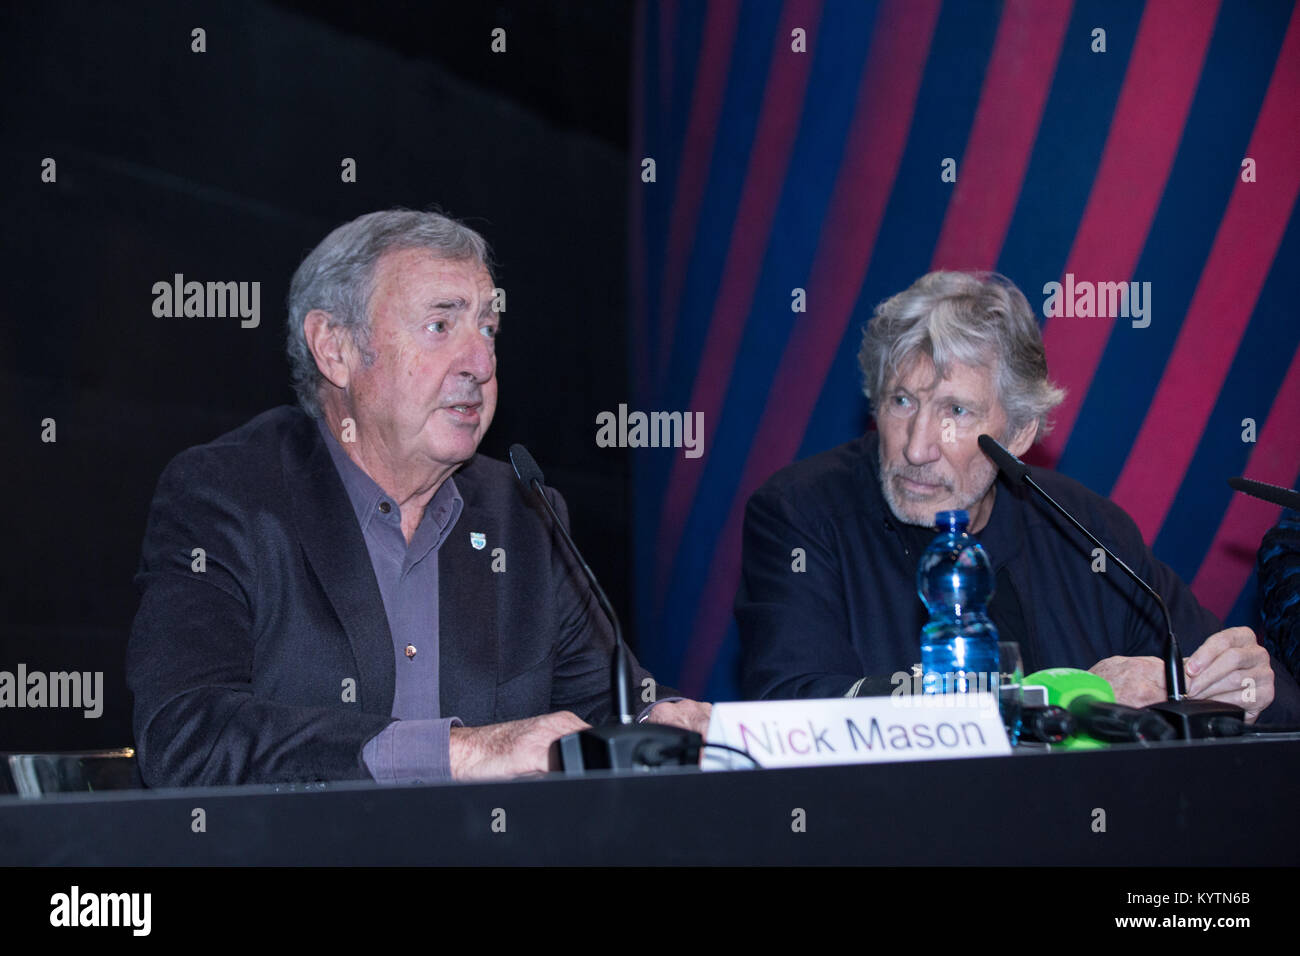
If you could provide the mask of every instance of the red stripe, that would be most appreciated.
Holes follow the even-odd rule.
[[[1200,569],[1192,583],[1192,588],[1199,600],[1222,620],[1232,610],[1250,574],[1257,549],[1264,534],[1278,519],[1279,507],[1240,494],[1234,496]],[[1300,392],[1300,353],[1298,349],[1250,457],[1245,473],[1249,477],[1290,488],[1300,479]]]
[[[775,38],[763,103],[729,245],[688,409],[703,413],[706,428],[715,433],[756,288],[797,134],[813,56],[811,52],[821,11],[821,0],[792,0],[786,4]],[[697,459],[674,458],[661,512],[657,547],[656,602],[661,607],[671,576],[674,560],[697,489],[708,462],[709,443],[702,444],[703,454]],[[795,26],[805,28],[809,53],[791,52],[790,35]]]
[[[664,290],[660,313],[659,374],[661,379],[669,364],[682,288],[695,237],[695,231],[715,144],[718,122],[724,99],[739,11],[738,0],[716,0],[708,4],[692,99],[691,111],[685,135],[667,239]]]
[[[957,179],[930,269],[993,269],[997,261],[1020,193],[1071,13],[1072,2],[1045,4],[1028,0],[1010,0],[1004,8],[967,146],[958,169]]]
[[[688,693],[700,694],[728,627],[740,569],[740,534],[746,500],[764,479],[794,458],[829,368],[843,336],[868,267],[912,121],[918,91],[938,15],[939,0],[884,0],[879,8],[857,101],[858,107],[844,151],[808,287],[809,310],[787,344],[723,530],[715,544],[715,552],[683,668],[683,685]]]
[[[1167,181],[1195,91],[1217,15],[1218,1],[1191,4],[1178,0],[1150,0],[1146,5],[1092,191],[1064,271],[1086,281],[1127,281],[1131,279]],[[1053,379],[1068,389],[1065,400],[1055,413],[1056,430],[1043,441],[1046,461],[1055,462],[1065,447],[1114,325],[1113,318],[1080,318],[1061,316],[1048,320],[1043,338]]]
[[[1291,19],[1246,155],[1256,160],[1259,181],[1245,184],[1239,177],[1157,391],[1111,497],[1131,514],[1147,540],[1153,541],[1170,508],[1203,433],[1275,257],[1300,188],[1300,11],[1298,7]]]

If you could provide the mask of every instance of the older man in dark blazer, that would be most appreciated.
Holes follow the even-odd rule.
[[[486,245],[478,233],[438,214],[389,209],[336,228],[300,265],[290,289],[288,349],[301,408],[279,407],[207,445],[186,450],[165,468],[151,508],[137,583],[143,595],[128,649],[127,677],[135,696],[134,729],[143,777],[151,786],[369,778],[385,781],[465,779],[544,771],[551,741],[609,716],[612,631],[539,504],[519,487],[508,465],[475,454],[494,413],[497,392],[494,340],[499,323]],[[704,732],[709,705],[671,698],[633,661],[635,684],[647,689],[641,717]],[[547,494],[567,522],[563,500],[549,488]]]

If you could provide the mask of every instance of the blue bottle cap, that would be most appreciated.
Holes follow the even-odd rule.
[[[969,525],[969,516],[966,510],[950,510],[936,513],[934,523],[937,530],[958,533],[964,532]]]

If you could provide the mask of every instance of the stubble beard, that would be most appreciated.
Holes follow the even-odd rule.
[[[990,467],[987,481],[981,481],[976,491],[968,495],[968,500],[959,497],[955,502],[951,499],[953,488],[950,482],[943,480],[942,484],[949,494],[948,503],[941,506],[937,500],[935,504],[911,503],[899,499],[893,480],[900,477],[926,483],[935,482],[937,477],[926,473],[925,469],[907,465],[890,468],[885,464],[883,444],[877,447],[881,490],[888,506],[896,519],[905,524],[920,527],[935,528],[934,516],[938,510],[969,510],[986,496],[996,479],[996,468]],[[909,504],[913,511],[908,512]]]

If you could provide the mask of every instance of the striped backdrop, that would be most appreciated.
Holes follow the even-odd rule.
[[[633,84],[630,262],[634,409],[703,412],[705,453],[695,460],[667,450],[634,451],[635,622],[646,665],[691,694],[733,699],[738,646],[731,608],[739,578],[741,527],[746,499],[774,470],[861,434],[869,422],[855,362],[862,328],[876,303],[934,268],[995,269],[1015,280],[1041,314],[1051,376],[1069,390],[1052,435],[1029,457],[1075,477],[1129,510],[1158,556],[1191,583],[1201,602],[1230,623],[1254,623],[1254,552],[1279,509],[1232,494],[1224,479],[1239,473],[1291,487],[1300,473],[1300,319],[1293,294],[1300,241],[1295,209],[1300,180],[1300,19],[1292,2],[972,0],[745,0],[661,0],[638,5]],[[1150,282],[1151,325],[1135,329],[1129,319],[1042,317],[1045,282],[1077,280]],[[807,312],[791,311],[794,288],[806,289]],[[940,180],[945,158],[957,161],[957,182]],[[643,158],[655,160],[655,182],[642,182]],[[806,35],[806,54],[791,50],[796,28]],[[1255,182],[1241,178],[1245,158],[1254,159]],[[1094,52],[1096,29],[1104,30],[1105,52]],[[1256,441],[1242,440],[1251,418]]]

